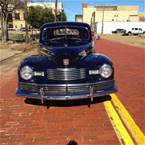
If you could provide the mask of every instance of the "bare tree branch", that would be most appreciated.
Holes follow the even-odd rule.
[[[20,1],[21,0],[0,0],[0,4],[1,18],[2,19],[1,26],[3,32],[2,33],[2,41],[5,42],[8,40],[8,25],[7,27],[8,21],[8,14],[13,12],[17,6]]]

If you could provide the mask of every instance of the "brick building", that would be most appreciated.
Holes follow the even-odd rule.
[[[83,22],[85,22],[89,24],[93,23],[93,22],[97,23],[95,22],[103,22],[101,21],[108,22],[112,21],[117,22],[127,22],[127,21],[131,22],[135,22],[139,21],[139,6],[106,6],[108,5],[100,6],[94,6],[96,7],[88,5],[85,3],[83,3],[82,6],[83,11],[82,18]]]

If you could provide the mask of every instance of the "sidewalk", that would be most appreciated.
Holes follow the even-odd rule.
[[[4,44],[0,43],[0,62],[7,59],[12,57],[18,54],[22,53],[26,51],[29,51],[33,49],[38,47],[37,44],[28,43],[30,44],[20,43],[6,44]]]
[[[9,48],[5,49],[0,49],[0,62],[9,58],[13,56],[22,52],[23,51],[19,51],[13,50]]]

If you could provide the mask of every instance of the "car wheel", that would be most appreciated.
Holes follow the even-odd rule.
[[[128,35],[131,36],[133,34],[130,32],[128,32]]]

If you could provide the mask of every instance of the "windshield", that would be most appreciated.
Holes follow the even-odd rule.
[[[84,27],[59,27],[57,28],[47,28],[43,30],[43,41],[46,42],[48,46],[50,46],[55,47],[53,46],[61,47],[72,46],[76,46],[88,43],[90,41],[90,37],[88,29]]]

